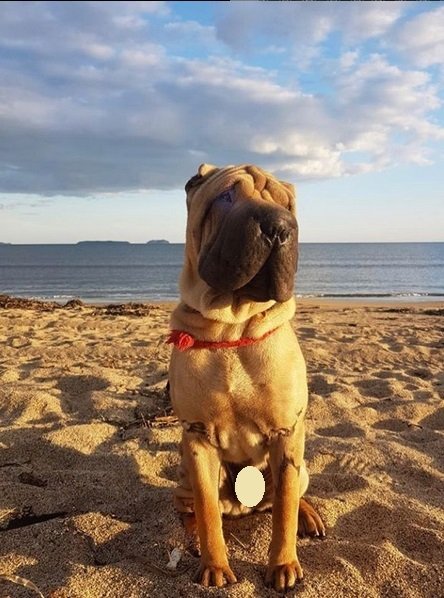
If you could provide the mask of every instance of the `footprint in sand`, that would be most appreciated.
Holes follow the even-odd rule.
[[[301,326],[303,327],[299,327],[296,329],[299,335],[306,338],[313,338],[317,335],[315,329],[311,327],[307,327]]]
[[[444,408],[437,409],[438,410],[422,419],[420,423],[424,426],[433,430],[444,430]]]
[[[419,390],[417,389],[413,390],[412,388],[412,394],[415,400],[424,401],[426,401],[433,398],[434,396],[433,392],[432,392],[428,390]]]
[[[337,453],[335,459],[326,466],[322,473],[318,474],[312,476],[312,488],[314,493],[321,493],[325,496],[335,495],[341,492],[350,492],[359,491],[370,486],[374,482],[390,484],[391,480],[390,476],[377,465],[372,459],[368,459],[362,454],[355,455],[349,453],[343,454]]]
[[[323,428],[318,429],[317,433],[323,436],[332,437],[348,438],[351,437],[362,437],[366,435],[363,429],[351,423],[340,423],[334,426]]]
[[[70,394],[77,395],[99,390],[104,390],[109,386],[109,382],[105,379],[91,375],[71,375],[60,378],[58,385],[61,390]]]
[[[430,564],[440,562],[442,553],[442,540],[438,532],[428,527],[432,525],[432,521],[424,521],[424,526],[412,522],[412,514],[410,509],[404,507],[390,508],[374,500],[339,518],[336,524],[336,532],[345,537],[349,537],[351,530],[359,530],[360,536],[366,543],[377,544],[388,541],[407,557],[415,561],[430,565]]]
[[[62,392],[60,399],[64,411],[68,413],[89,413],[93,408],[92,399],[94,391],[101,391],[106,389],[110,386],[110,382],[104,378],[92,375],[69,375],[60,378],[57,385]]]
[[[376,398],[382,398],[393,395],[393,390],[392,386],[388,381],[377,378],[371,378],[364,380],[356,381],[355,385],[361,392],[368,396]]]
[[[372,427],[379,430],[384,430],[392,432],[400,432],[404,431],[408,429],[408,422],[400,419],[392,418],[377,422]]]
[[[311,375],[309,378],[309,388],[312,393],[319,395],[325,396],[338,389],[338,385],[335,383],[327,381],[329,377],[321,375]]]
[[[406,373],[415,378],[419,378],[422,380],[428,380],[432,378],[433,376],[432,372],[423,368],[418,368],[414,369],[411,369],[406,371]]]

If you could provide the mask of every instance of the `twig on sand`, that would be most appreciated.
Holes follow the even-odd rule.
[[[141,411],[140,413],[140,417],[142,421],[143,425],[143,427],[148,428],[149,426],[147,421],[143,413]]]
[[[231,532],[230,531],[230,536],[243,548],[247,550],[247,546],[238,538]]]
[[[157,416],[152,419],[150,419],[149,424],[150,427],[166,427],[170,425],[174,425],[178,423],[178,418],[174,415],[166,415],[162,416]]]
[[[0,581],[8,581],[15,584],[20,585],[27,588],[32,590],[38,594],[41,598],[45,598],[39,589],[34,583],[29,580],[22,577],[16,575],[12,575],[0,574]]]

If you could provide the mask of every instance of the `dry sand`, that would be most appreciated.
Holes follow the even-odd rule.
[[[189,581],[197,560],[186,552],[175,578],[155,569],[167,565],[167,551],[184,543],[183,530],[172,508],[171,491],[174,485],[180,429],[170,414],[165,388],[170,348],[165,343],[171,305],[56,308],[52,305],[2,300],[0,306],[0,574],[21,576],[35,583],[46,598],[122,598],[192,596],[276,596],[262,586],[271,526],[270,513],[224,523],[232,567],[241,581],[228,589],[207,591]],[[300,540],[298,553],[307,578],[296,594],[306,597],[438,597],[444,595],[443,438],[443,305],[365,305],[300,301],[294,324],[307,360],[311,398],[307,421],[307,457],[311,478],[309,498],[319,510],[329,530],[326,541]],[[0,582],[0,597],[37,597],[36,592],[4,580]]]

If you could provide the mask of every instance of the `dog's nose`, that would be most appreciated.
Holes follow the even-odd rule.
[[[271,248],[275,243],[281,246],[285,245],[291,236],[291,232],[295,229],[293,218],[287,218],[285,213],[285,216],[275,216],[266,218],[260,222],[260,230],[267,243]]]

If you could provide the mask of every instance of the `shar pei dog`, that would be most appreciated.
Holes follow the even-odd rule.
[[[324,536],[325,528],[319,516],[303,497],[308,485],[308,476],[304,461],[304,418],[307,407],[307,387],[305,362],[290,322],[295,312],[293,292],[297,260],[298,229],[295,214],[295,196],[293,186],[252,165],[217,167],[204,163],[186,185],[188,215],[184,266],[180,281],[181,301],[172,314],[170,341],[173,345],[169,374],[170,392],[173,408],[183,428],[180,452],[179,482],[175,492],[175,505],[202,556],[195,580],[206,586],[237,582],[229,563],[222,527],[222,515],[236,516],[272,508],[272,531],[265,582],[281,592],[291,588],[304,576],[296,550],[296,535]],[[254,508],[245,506],[238,500],[235,490],[236,475],[247,465],[254,466],[261,471],[265,482],[264,496]]]

